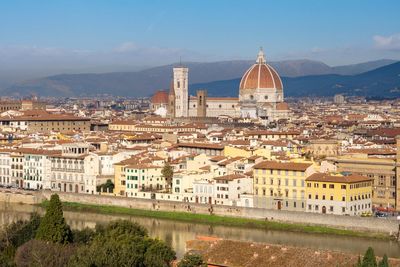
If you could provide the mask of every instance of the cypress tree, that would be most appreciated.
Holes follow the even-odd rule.
[[[72,242],[72,233],[70,227],[67,225],[63,216],[62,204],[57,194],[52,194],[49,205],[46,210],[46,214],[42,219],[39,226],[36,236],[36,238],[41,240],[64,244]]]
[[[387,255],[385,254],[382,259],[379,263],[379,265],[377,266],[382,267],[389,267],[389,264]]]
[[[363,257],[362,267],[377,267],[377,263],[376,258],[374,254],[374,250],[370,247],[369,247],[366,252],[364,258]]]

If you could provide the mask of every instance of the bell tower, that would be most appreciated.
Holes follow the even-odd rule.
[[[207,104],[206,106],[207,100],[207,91],[205,90],[197,90],[197,117],[206,117],[206,112]]]
[[[175,117],[188,117],[189,96],[188,95],[188,68],[180,66],[178,67],[173,68],[173,80],[175,92]]]
[[[174,118],[175,116],[175,93],[174,84],[173,80],[171,80],[170,89],[168,97],[168,115],[170,118]]]

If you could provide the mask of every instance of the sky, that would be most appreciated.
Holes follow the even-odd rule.
[[[54,71],[67,70],[75,72],[91,70],[103,71],[116,70],[126,70],[161,65],[181,61],[212,61],[242,59],[255,59],[260,46],[263,46],[268,61],[299,59],[318,60],[330,65],[344,65],[385,58],[400,60],[400,0],[282,0],[278,1],[256,0],[131,0],[11,0],[0,0],[0,70],[17,70]]]

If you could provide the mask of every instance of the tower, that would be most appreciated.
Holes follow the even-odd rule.
[[[189,103],[188,92],[188,68],[186,68],[181,66],[179,67],[173,68],[173,79],[175,95],[175,117],[188,117],[188,107]]]
[[[197,117],[206,117],[206,113],[207,91],[205,90],[197,90]]]
[[[170,89],[168,97],[168,111],[167,113],[170,118],[174,118],[175,116],[175,97],[174,81],[171,79]]]

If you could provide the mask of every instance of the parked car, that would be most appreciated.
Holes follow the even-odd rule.
[[[361,215],[361,217],[371,217],[372,215],[372,213],[370,212],[363,212]]]
[[[389,215],[385,212],[381,212],[379,211],[375,213],[375,216],[378,218],[387,218],[388,216]]]

